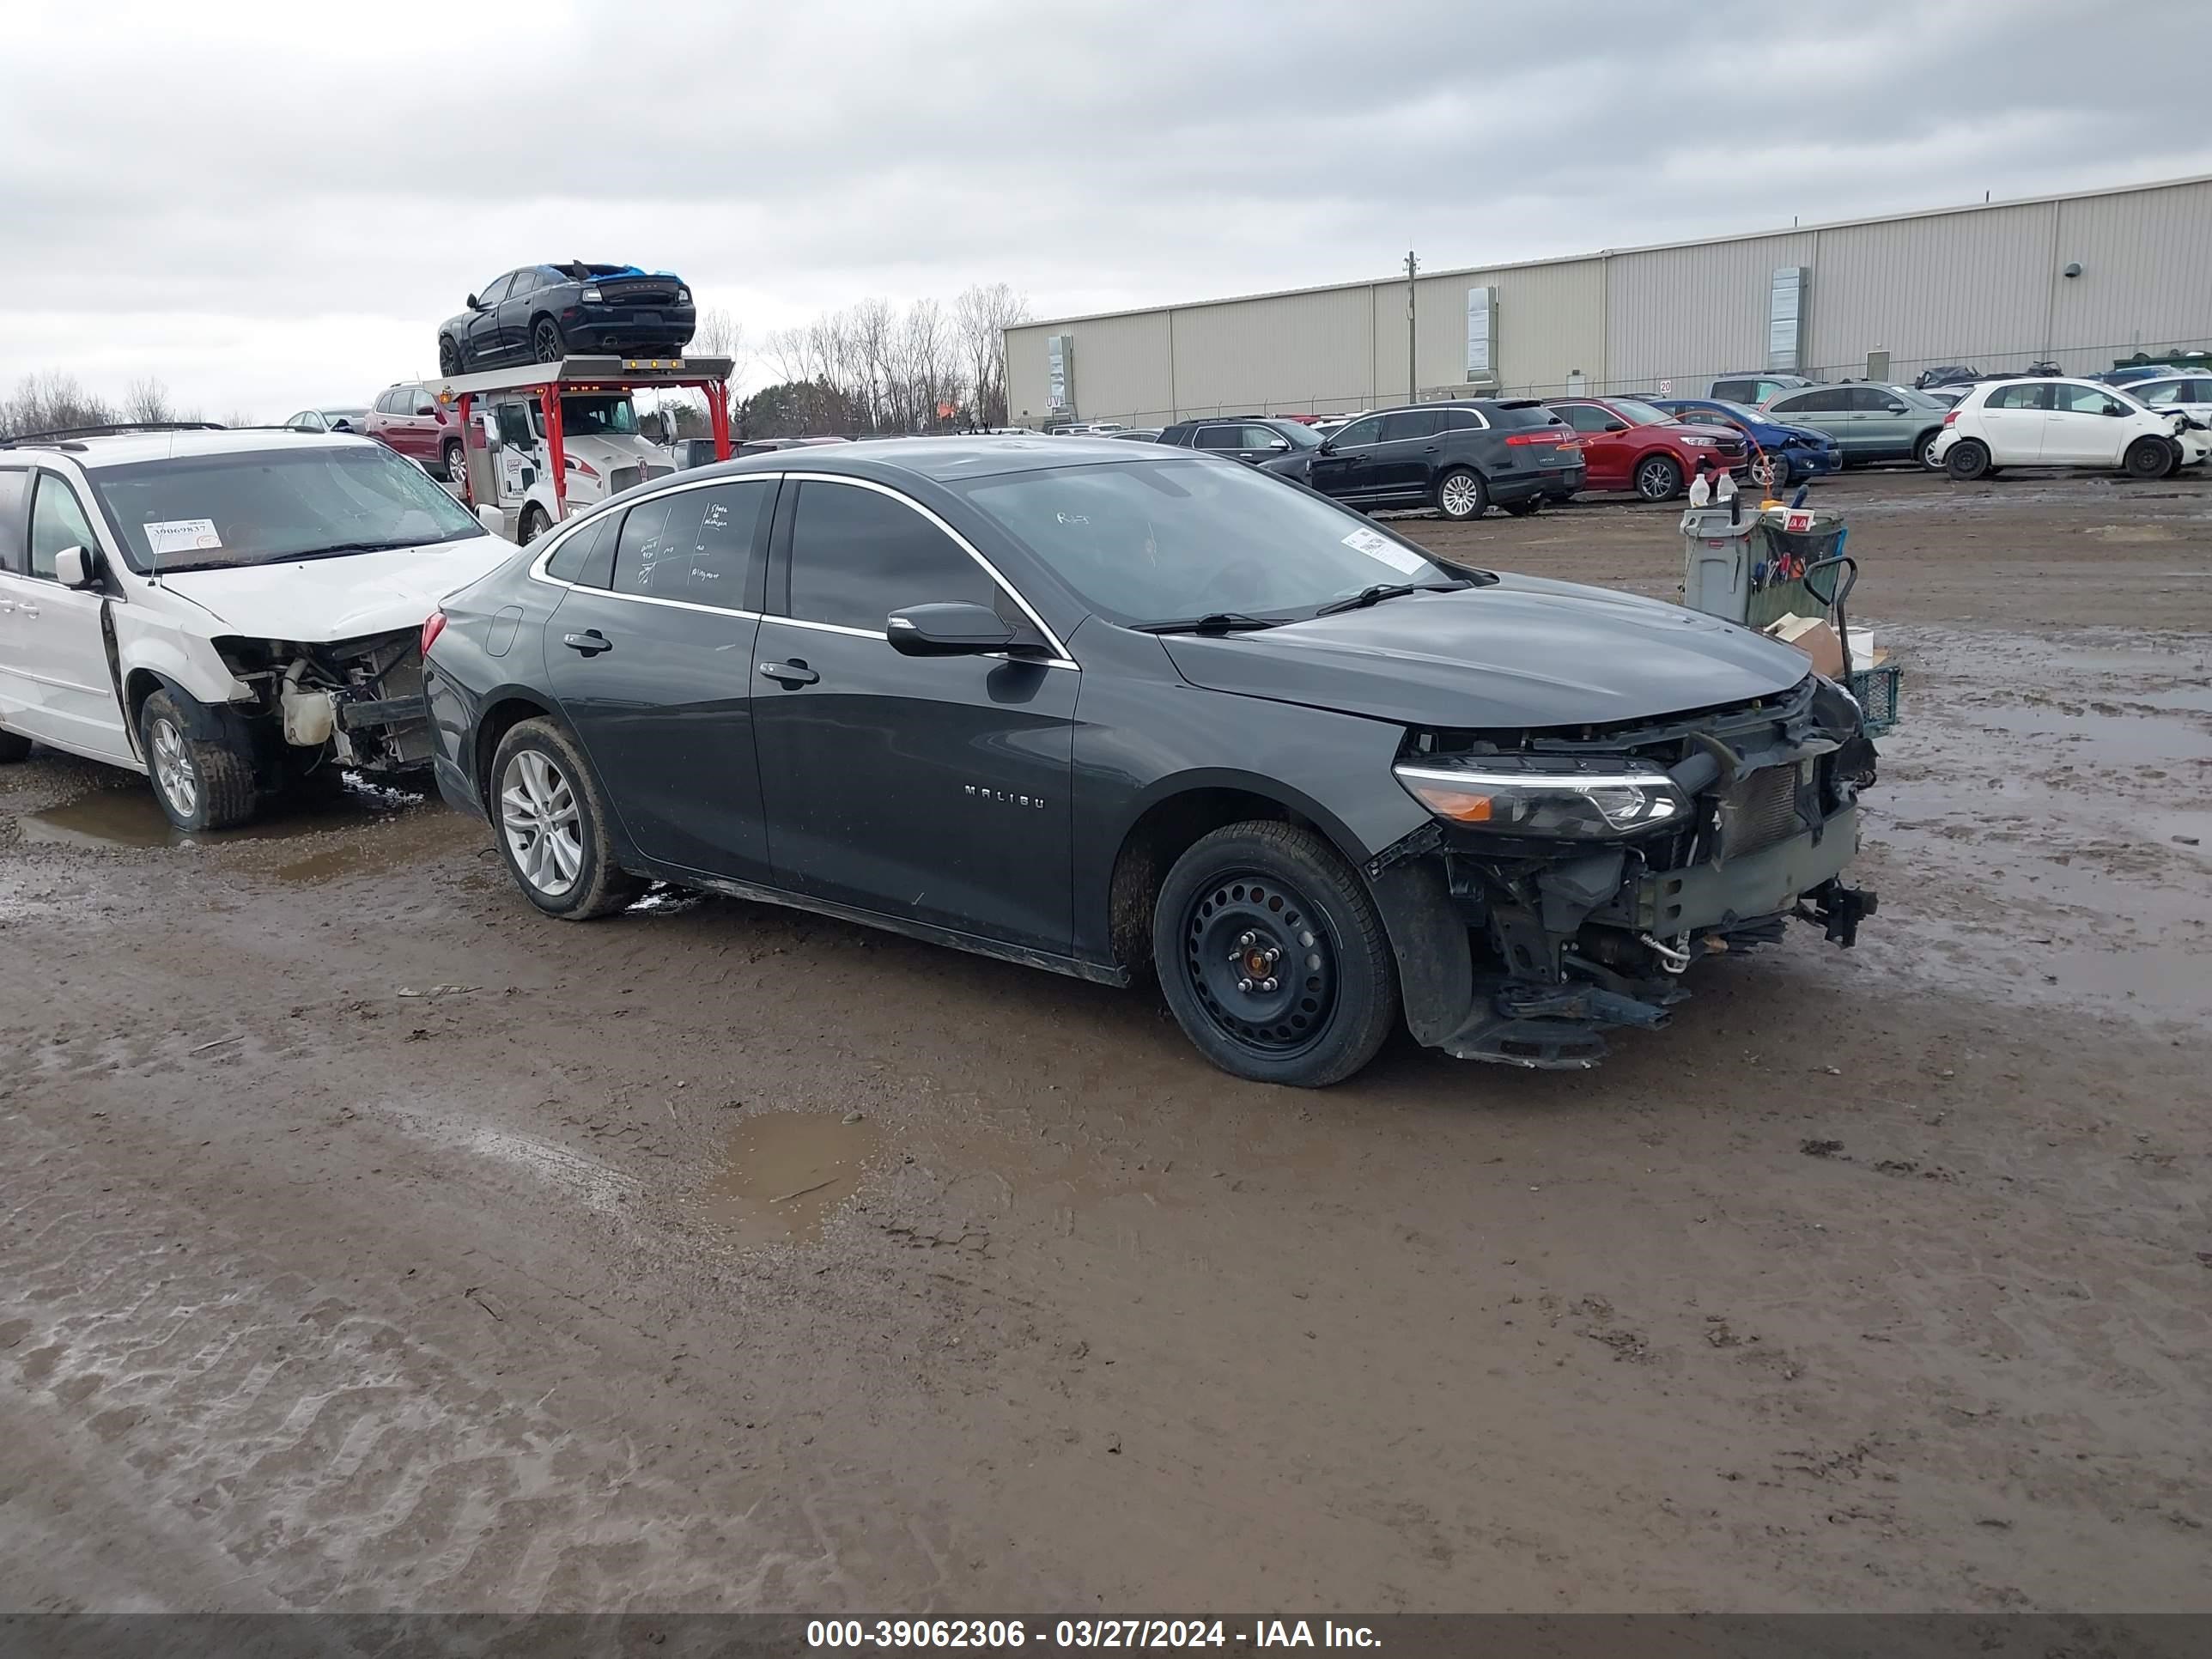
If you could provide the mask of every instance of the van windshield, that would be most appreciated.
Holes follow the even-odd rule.
[[[472,515],[417,466],[380,445],[351,441],[289,450],[180,457],[94,470],[90,480],[133,570],[143,574],[265,564],[473,538],[486,533]]]

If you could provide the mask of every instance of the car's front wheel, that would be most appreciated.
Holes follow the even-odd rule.
[[[1164,995],[1180,1025],[1205,1057],[1224,1071],[1255,1082],[1322,1087],[1352,1077],[1372,1059],[1401,1016],[1391,949],[1376,909],[1355,872],[1314,831],[1281,822],[1254,821],[1226,826],[1200,839],[1172,866],[1157,901],[1153,928],[1154,966]]]
[[[1978,440],[1969,438],[1956,441],[1947,453],[1945,467],[1948,476],[1954,481],[1969,482],[1980,479],[1992,471],[1990,453],[1986,445]]]
[[[2128,477],[2138,480],[2154,480],[2162,478],[2172,469],[2177,451],[2166,439],[2147,435],[2130,442],[2122,459]]]
[[[1937,427],[1920,434],[1917,443],[1917,456],[1924,471],[1941,471],[1944,470],[1944,461],[1936,455],[1936,446],[1941,438],[1943,428]]]
[[[524,894],[544,912],[565,920],[586,920],[622,909],[641,891],[644,884],[616,864],[609,831],[610,812],[574,739],[551,719],[538,718],[520,722],[505,734],[494,754],[490,803],[502,860]]]
[[[1638,465],[1634,478],[1635,493],[1646,501],[1662,502],[1672,501],[1682,492],[1683,473],[1680,464],[1669,456],[1656,455],[1647,458]]]
[[[1761,489],[1771,493],[1788,488],[1795,481],[1792,470],[1786,458],[1775,452],[1762,450],[1755,454],[1749,469],[1749,479]]]
[[[516,539],[519,545],[527,545],[538,538],[549,526],[550,521],[543,508],[533,503],[524,508],[518,520]]]
[[[147,698],[139,713],[141,744],[158,805],[173,826],[189,834],[230,828],[251,819],[258,805],[258,790],[251,754],[240,746],[219,738],[196,738],[191,734],[205,721],[205,710],[187,710],[181,695],[163,688]]]
[[[1436,490],[1436,508],[1445,519],[1455,521],[1466,521],[1480,517],[1488,507],[1487,486],[1480,475],[1471,469],[1462,467],[1449,470],[1438,480]]]
[[[533,360],[539,362],[558,362],[567,355],[564,337],[557,321],[550,317],[540,317],[532,328],[532,343]]]

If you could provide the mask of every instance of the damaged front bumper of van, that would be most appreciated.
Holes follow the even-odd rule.
[[[1399,782],[1431,810],[1431,821],[1370,860],[1365,869],[1396,950],[1408,1025],[1418,1040],[1456,1056],[1545,1069],[1587,1067],[1604,1055],[1608,1028],[1658,1028],[1686,995],[1685,973],[1704,957],[1778,941],[1794,918],[1819,924],[1828,940],[1848,948],[1877,898],[1844,878],[1860,845],[1859,793],[1875,780],[1875,754],[1851,697],[1828,681],[1813,675],[1788,691],[1747,704],[1629,726],[1519,732],[1412,731],[1395,769]]]

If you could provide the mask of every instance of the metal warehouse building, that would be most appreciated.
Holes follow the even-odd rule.
[[[1033,323],[1007,331],[1010,418],[1025,425],[1068,416],[1148,423],[1224,410],[1331,413],[1444,396],[1687,391],[1714,374],[1782,368],[1822,379],[1909,379],[1925,366],[1960,362],[1994,371],[2051,357],[2072,372],[2100,370],[2139,350],[2164,351],[2212,344],[2212,175],[2179,180],[1422,275],[1411,286],[1403,277]]]

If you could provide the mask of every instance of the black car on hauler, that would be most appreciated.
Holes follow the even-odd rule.
[[[696,310],[690,289],[672,272],[646,272],[633,266],[571,263],[525,266],[501,276],[467,299],[467,309],[441,325],[438,341],[439,371],[447,376],[518,362],[556,362],[573,353],[662,356],[679,355],[696,331]]]
[[[1305,489],[1206,453],[1091,439],[950,437],[852,444],[754,457],[673,475],[596,507],[446,601],[424,629],[438,782],[452,805],[485,818],[522,894],[548,915],[579,920],[622,909],[653,878],[802,908],[1113,985],[1152,977],[1201,1053],[1241,1078],[1318,1086],[1359,1071],[1396,1025],[1449,1054],[1537,1067],[1589,1065],[1607,1028],[1662,1024],[1698,957],[1778,939],[1794,914],[1847,945],[1873,898],[1844,884],[1875,760],[1855,702],[1785,644],[1674,606],[1601,589],[1440,566],[1409,541]]]

